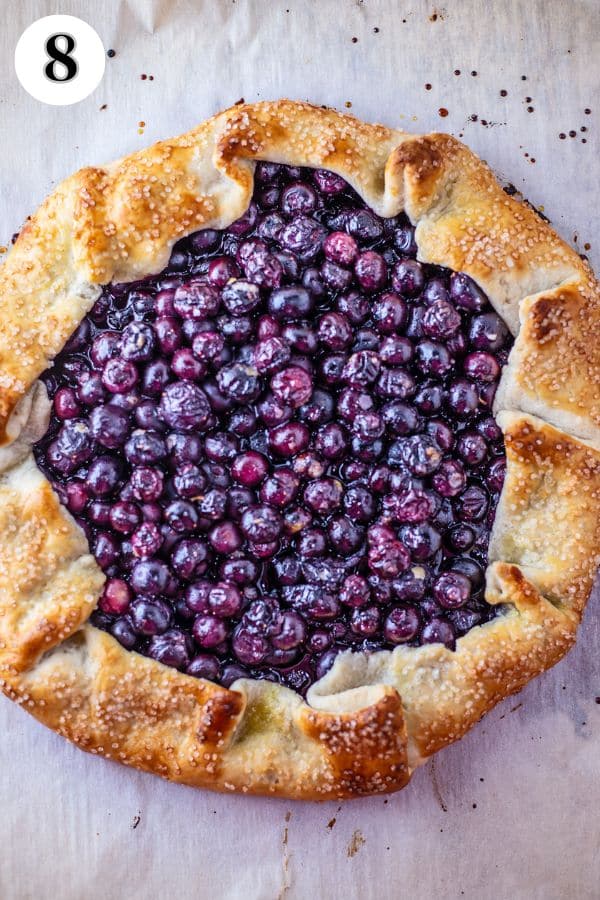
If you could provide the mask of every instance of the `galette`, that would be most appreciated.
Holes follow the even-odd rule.
[[[280,101],[232,107],[188,133],[101,168],[85,168],[61,184],[24,226],[0,271],[0,682],[4,692],[40,720],[84,749],[192,786],[311,799],[350,797],[398,790],[431,754],[461,737],[489,708],[559,660],[572,645],[600,558],[600,292],[592,271],[531,207],[505,192],[485,163],[449,134],[415,136],[303,103]]]

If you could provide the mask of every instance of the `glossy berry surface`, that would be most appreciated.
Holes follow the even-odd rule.
[[[414,230],[404,215],[385,221],[374,214],[338,175],[260,162],[253,202],[246,214],[224,231],[199,231],[175,245],[167,270],[135,284],[110,284],[44,377],[53,406],[49,430],[35,448],[36,458],[70,512],[83,527],[107,581],[92,623],[112,634],[122,645],[192,675],[229,684],[242,675],[279,681],[301,692],[328,670],[341,649],[374,650],[441,642],[453,650],[458,637],[495,614],[483,597],[489,535],[505,473],[504,439],[491,414],[494,392],[511,344],[509,331],[468,276],[418,262]]]

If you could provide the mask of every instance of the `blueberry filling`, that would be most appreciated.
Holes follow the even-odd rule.
[[[43,378],[54,406],[48,431],[35,447],[36,460],[86,534],[107,581],[91,623],[111,633],[123,646],[191,674],[228,685],[239,676],[272,679],[302,692],[329,669],[337,653],[348,648],[367,651],[440,642],[453,649],[457,638],[495,615],[483,597],[488,541],[505,469],[503,437],[490,412],[495,390],[511,341],[508,329],[468,276],[418,262],[414,230],[404,215],[380,219],[337,174],[263,163],[257,166],[254,198],[248,211],[225,231],[202,230],[176,244],[166,271],[135,284],[109,284]]]

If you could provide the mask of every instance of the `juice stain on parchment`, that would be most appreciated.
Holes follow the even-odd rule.
[[[435,796],[443,812],[447,812],[448,808],[441,792],[437,777],[435,757],[432,757],[429,768],[433,790]]]
[[[291,881],[290,864],[291,856],[288,845],[289,833],[288,824],[291,818],[291,811],[287,811],[285,817],[285,825],[283,830],[282,843],[283,852],[282,863],[283,870],[282,877],[282,882],[280,890],[277,896],[277,900],[282,900],[287,894],[291,886]]]
[[[347,849],[347,854],[348,858],[353,858],[359,851],[366,842],[366,840],[363,835],[359,829],[355,830],[349,843]]]

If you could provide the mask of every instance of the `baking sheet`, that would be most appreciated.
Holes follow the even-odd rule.
[[[0,0],[3,27],[0,31],[0,244],[4,244],[57,181],[81,166],[105,161],[186,129],[230,103],[288,96],[347,109],[362,118],[416,131],[447,130],[463,138],[548,215],[559,232],[600,268],[599,208],[600,160],[597,120],[600,110],[600,3],[556,0],[454,0],[443,4],[365,0],[231,0],[108,0],[55,2]],[[1,900],[159,897],[270,900],[277,898],[494,898],[597,898],[600,894],[600,731],[599,600],[590,602],[579,644],[558,667],[497,708],[469,735],[417,772],[408,788],[396,796],[320,805],[214,795],[167,783],[79,752],[6,700],[0,699],[0,894]],[[13,47],[24,28],[40,16],[56,12],[75,14],[91,23],[116,55],[107,61],[104,81],[88,99],[72,107],[44,107],[22,91],[12,68]]]

